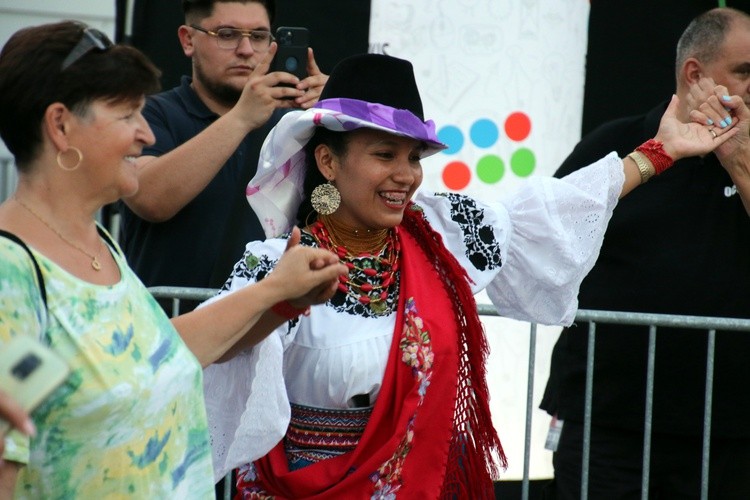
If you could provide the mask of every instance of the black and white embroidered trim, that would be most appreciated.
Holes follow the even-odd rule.
[[[475,268],[481,271],[497,268],[501,266],[500,246],[495,237],[492,227],[484,223],[484,210],[478,208],[475,200],[469,197],[453,193],[440,193],[437,195],[446,197],[451,203],[450,211],[452,220],[457,223],[463,234],[463,240],[467,250],[466,256]]]

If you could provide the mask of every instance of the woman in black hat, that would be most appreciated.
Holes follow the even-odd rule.
[[[670,105],[657,136],[623,160],[613,154],[564,179],[532,178],[511,201],[486,204],[459,194],[415,193],[422,180],[421,159],[446,147],[436,137],[434,123],[425,120],[410,62],[382,55],[362,55],[345,60],[335,68],[314,109],[286,114],[265,140],[257,174],[247,187],[248,200],[263,222],[269,240],[250,243],[220,294],[231,293],[267,276],[284,249],[287,231],[296,224],[303,228],[302,244],[333,250],[350,270],[332,299],[303,312],[291,306],[269,313],[288,315],[289,322],[252,349],[206,371],[206,392],[217,479],[239,465],[238,488],[241,499],[272,495],[279,498],[494,498],[492,482],[505,459],[490,417],[484,362],[488,349],[472,295],[485,288],[501,316],[546,324],[569,325],[575,316],[579,283],[594,263],[610,215],[619,198],[681,157],[706,153],[735,132],[713,132],[701,124],[682,124],[675,119],[676,100]]]

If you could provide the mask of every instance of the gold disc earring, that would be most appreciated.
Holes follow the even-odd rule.
[[[338,190],[329,180],[327,183],[318,185],[311,193],[311,203],[315,211],[322,215],[329,215],[334,213],[339,208],[341,200],[340,192]]]

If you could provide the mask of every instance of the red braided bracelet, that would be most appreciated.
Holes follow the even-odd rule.
[[[650,139],[635,149],[635,150],[643,154],[652,164],[655,170],[655,175],[658,175],[673,165],[674,161],[665,151],[663,147],[663,143],[654,139]]]
[[[300,309],[294,307],[287,301],[283,301],[278,303],[271,307],[271,311],[278,315],[287,319],[292,320],[297,318],[301,315],[308,315],[310,311],[310,308]]]

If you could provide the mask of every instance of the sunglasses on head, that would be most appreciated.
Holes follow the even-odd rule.
[[[114,46],[112,42],[104,33],[95,28],[85,27],[81,39],[73,48],[64,60],[61,67],[61,71],[65,71],[69,67],[91,51],[96,50],[103,52]]]

